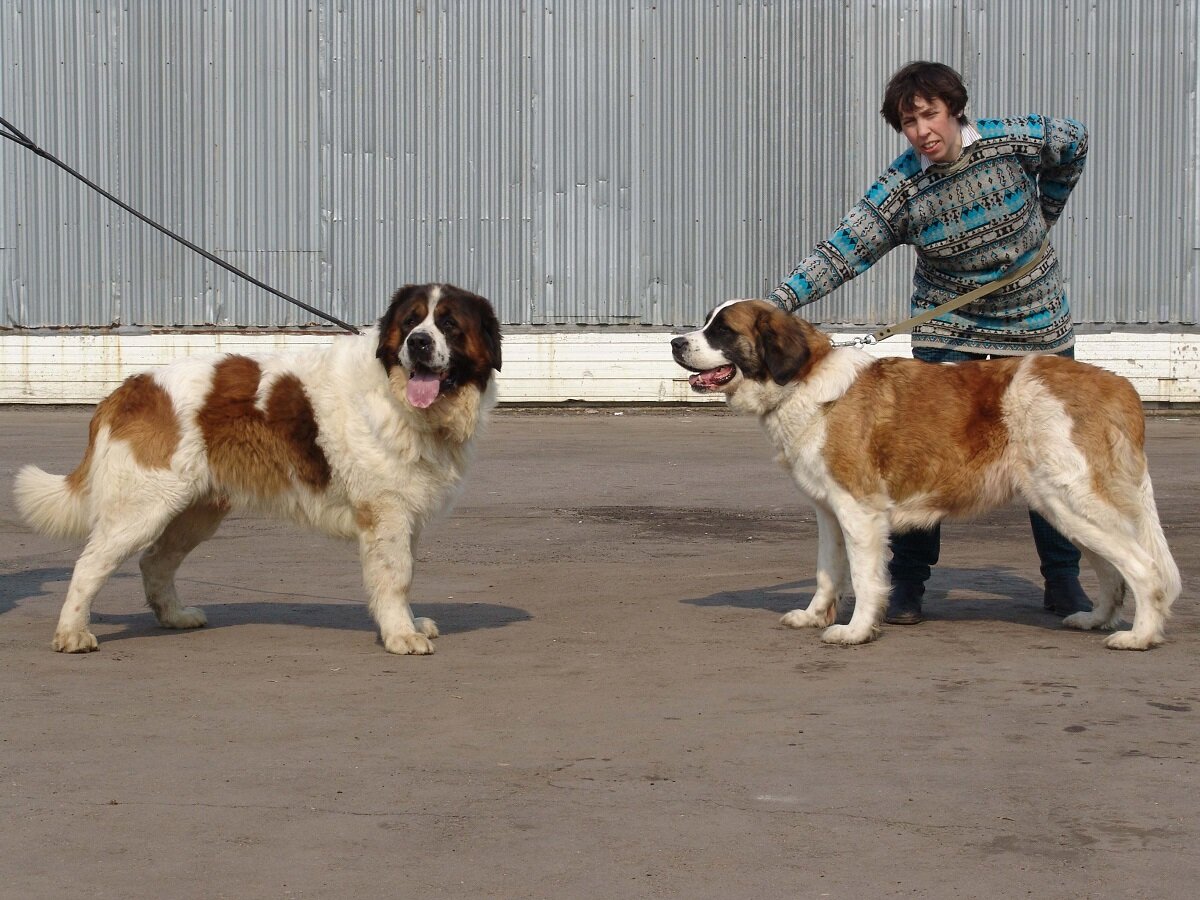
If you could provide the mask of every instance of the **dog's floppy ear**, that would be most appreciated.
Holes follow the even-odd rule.
[[[501,352],[501,332],[499,322],[493,306],[485,297],[464,289],[455,288],[459,311],[473,319],[467,350],[469,356],[480,369],[482,380],[481,384],[486,383],[488,371],[500,371],[502,359]]]
[[[776,385],[783,385],[792,381],[806,366],[810,357],[809,345],[799,320],[782,310],[762,310],[756,323],[759,356]]]
[[[481,328],[485,344],[491,363],[492,368],[497,371],[501,371],[501,344],[502,340],[499,322],[492,306],[485,300],[483,305]]]

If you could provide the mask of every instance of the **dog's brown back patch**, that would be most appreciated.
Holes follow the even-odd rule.
[[[843,397],[827,407],[824,457],[836,481],[860,499],[882,491],[897,502],[922,493],[931,497],[931,503],[952,515],[965,514],[979,505],[980,472],[996,462],[1008,444],[1008,431],[1003,419],[1002,398],[1021,360],[996,360],[986,365],[970,362],[949,366],[937,366],[907,359],[881,359],[864,370]]]
[[[75,470],[67,476],[67,487],[74,492],[82,489],[91,464],[97,438],[101,428],[108,427],[110,440],[119,440],[128,444],[136,462],[146,468],[169,468],[171,459],[181,440],[181,430],[169,394],[148,374],[139,374],[126,379],[115,391],[99,403],[90,423],[88,445],[82,460]]]
[[[332,478],[328,461],[317,441],[319,431],[312,405],[299,380],[293,375],[281,376],[272,383],[263,410],[257,403],[262,371],[257,362],[245,356],[229,356],[215,366],[212,385],[197,418],[206,446],[211,471],[218,483],[252,495],[273,496],[288,490],[294,479],[314,490],[323,490]]]

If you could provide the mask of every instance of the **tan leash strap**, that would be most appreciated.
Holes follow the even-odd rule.
[[[1031,260],[1018,268],[1008,271],[998,279],[899,323],[876,331],[867,338],[863,343],[872,344],[900,333],[909,331],[943,314],[975,301],[1016,281],[1032,271],[1042,260],[1048,251],[1049,237]]]

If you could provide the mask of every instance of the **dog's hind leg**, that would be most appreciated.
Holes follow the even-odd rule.
[[[844,625],[830,625],[822,634],[822,641],[829,643],[858,644],[872,640],[878,634],[878,627],[886,602],[888,590],[885,555],[889,531],[887,514],[850,500],[834,508],[843,533],[855,598],[854,609],[849,623]]]
[[[192,628],[205,625],[207,620],[201,608],[181,606],[175,586],[175,575],[184,558],[198,545],[213,535],[228,511],[228,506],[220,502],[194,504],[179,513],[166,527],[158,538],[143,554],[140,563],[146,600],[161,626],[168,628]]]
[[[1165,610],[1169,605],[1166,586],[1153,556],[1144,549],[1131,533],[1130,522],[1102,500],[1086,515],[1058,501],[1041,510],[1056,528],[1079,546],[1101,557],[1118,572],[1136,603],[1132,630],[1115,632],[1106,639],[1105,644],[1108,648],[1145,650],[1161,644],[1164,639]],[[1103,585],[1110,576],[1098,569]],[[1115,594],[1107,602],[1101,597],[1101,602],[1116,604]]]
[[[1149,574],[1146,588],[1142,590],[1130,582],[1135,601],[1134,620],[1130,631],[1118,631],[1105,640],[1106,646],[1113,649],[1148,649],[1165,641],[1165,622],[1173,603],[1182,591],[1179,571],[1168,546],[1159,521],[1148,474],[1143,474],[1140,496],[1141,507],[1136,517],[1137,545],[1146,557]]]
[[[1159,518],[1151,481],[1148,472],[1143,472],[1137,498],[1140,509],[1137,524],[1139,543],[1153,559],[1163,585],[1161,612],[1164,619],[1168,616],[1171,607],[1181,594],[1182,588],[1180,572],[1167,543]]]
[[[138,508],[134,517],[127,511],[121,516],[103,516],[95,523],[86,545],[75,566],[52,643],[53,650],[63,652],[87,652],[97,649],[98,641],[89,629],[91,609],[94,598],[111,574],[123,561],[155,539],[173,515],[173,510],[163,504],[148,508]]]
[[[789,611],[781,618],[781,624],[795,628],[828,626],[834,624],[837,614],[837,603],[845,590],[848,567],[844,538],[841,527],[830,509],[822,504],[813,502],[818,528],[818,554],[816,578],[816,590],[807,608]]]

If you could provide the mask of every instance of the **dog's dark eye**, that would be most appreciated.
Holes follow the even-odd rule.
[[[412,313],[403,320],[402,327],[405,330],[409,330],[417,325],[421,319],[417,314]]]
[[[443,333],[447,333],[455,331],[458,329],[458,324],[450,315],[444,315],[437,320],[437,326]]]
[[[730,334],[731,330],[728,325],[721,321],[713,323],[710,327],[710,332],[714,334],[722,334],[720,335]]]

